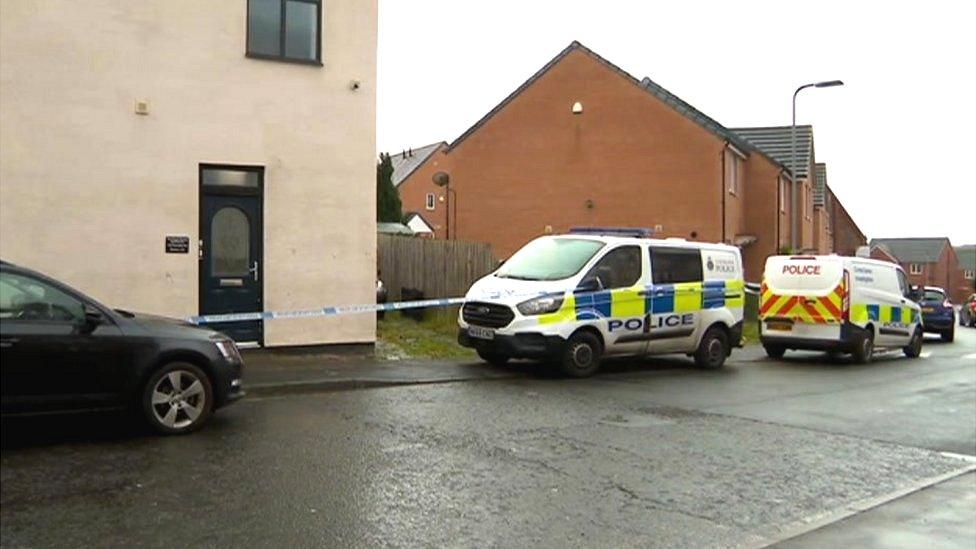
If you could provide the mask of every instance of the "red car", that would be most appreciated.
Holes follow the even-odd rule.
[[[976,327],[976,293],[969,295],[969,297],[961,306],[959,314],[959,324],[962,326]]]

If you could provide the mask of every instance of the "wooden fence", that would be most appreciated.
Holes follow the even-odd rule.
[[[437,240],[403,236],[378,234],[378,263],[381,273],[380,277],[389,292],[389,301],[401,300],[401,287],[420,289],[426,298],[463,296],[473,282],[496,269],[498,264],[491,251],[490,245],[476,242]]]

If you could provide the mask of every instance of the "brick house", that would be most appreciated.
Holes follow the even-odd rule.
[[[833,242],[833,253],[846,256],[854,256],[858,248],[866,245],[868,241],[866,236],[860,229],[841,202],[831,192],[830,218],[833,228],[832,234]]]
[[[658,236],[731,243],[742,247],[747,279],[759,280],[765,258],[790,242],[790,172],[783,163],[742,136],[715,121],[648,78],[639,80],[575,41],[449,145],[438,143],[398,184],[405,210],[423,212],[441,238],[449,227],[452,238],[490,242],[497,257],[505,258],[533,237],[548,233],[561,233],[576,225],[648,227]],[[432,184],[431,176],[442,169],[451,175],[451,210],[448,218],[446,190]],[[806,240],[813,246],[813,218],[802,224]]]
[[[448,146],[446,142],[438,142],[415,149],[411,149],[391,156],[393,167],[392,182],[397,188],[405,211],[421,215],[424,221],[433,231],[434,238],[446,238],[446,199],[443,189],[435,185],[432,181],[433,174],[446,168],[444,154]],[[411,181],[410,185],[402,185],[407,180]]]
[[[963,274],[960,286],[960,290],[967,295],[976,292],[976,245],[965,245],[954,248]]]
[[[954,303],[961,303],[972,292],[967,285],[964,272],[960,265],[956,251],[947,237],[939,238],[893,238],[871,239],[870,246],[872,258],[896,262],[904,269],[911,284],[916,285],[940,287],[946,289]]]
[[[797,164],[795,172],[796,185],[792,188],[798,190],[798,210],[800,214],[798,249],[807,252],[814,252],[818,246],[815,237],[813,198],[813,188],[809,176],[814,166],[814,143],[812,126],[802,125],[796,127],[796,152]],[[791,126],[770,127],[733,128],[732,131],[741,136],[782,165],[788,168],[792,165]],[[785,200],[780,209],[782,223],[791,218],[791,201]],[[786,237],[779,247],[789,247],[791,242],[789,235],[792,226],[787,224],[785,231]]]

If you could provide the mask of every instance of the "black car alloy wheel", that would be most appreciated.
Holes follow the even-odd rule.
[[[181,362],[166,365],[151,376],[145,386],[143,398],[143,408],[145,417],[151,427],[164,434],[180,434],[194,431],[204,424],[212,412],[213,404],[213,396],[211,384],[207,375],[195,365]]]

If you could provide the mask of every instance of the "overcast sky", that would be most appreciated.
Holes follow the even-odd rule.
[[[728,127],[790,124],[791,93],[800,83],[842,78],[845,87],[805,90],[798,101],[798,123],[814,125],[817,160],[828,164],[828,182],[868,237],[949,236],[955,244],[976,243],[976,181],[972,162],[976,154],[976,16],[973,2],[937,2],[772,1],[664,2],[639,1],[380,0],[378,67],[378,149],[393,152],[442,140],[451,142],[575,39],[637,77],[647,76]]]

